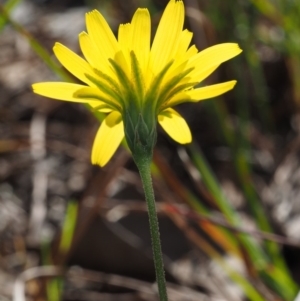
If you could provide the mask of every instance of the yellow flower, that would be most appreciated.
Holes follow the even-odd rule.
[[[124,136],[133,154],[141,149],[151,153],[156,140],[156,125],[157,121],[168,134],[176,141],[182,144],[191,142],[191,135],[189,127],[183,117],[171,107],[184,102],[196,102],[220,95],[232,89],[236,83],[235,80],[203,87],[195,87],[215,70],[222,63],[238,55],[242,50],[234,43],[219,44],[199,52],[195,45],[189,46],[192,38],[192,33],[187,30],[183,30],[184,16],[184,6],[182,1],[170,0],[163,14],[151,47],[150,45],[151,31],[150,16],[147,9],[138,9],[132,19],[131,23],[120,25],[117,40],[104,18],[96,9],[86,14],[86,20],[87,32],[80,33],[79,38],[80,46],[85,60],[61,44],[56,42],[53,50],[56,56],[63,66],[84,84],[80,84],[57,82],[48,82],[32,84],[35,93],[55,99],[89,104],[93,109],[108,114],[97,132],[92,151],[92,163],[104,166],[115,152]]]

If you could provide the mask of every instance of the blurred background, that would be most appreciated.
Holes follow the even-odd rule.
[[[186,146],[175,144],[160,128],[152,167],[161,231],[161,235],[170,300],[253,300],[297,300],[300,282],[300,63],[300,2],[292,0],[184,0],[186,16],[185,27],[194,32],[193,44],[200,50],[220,42],[237,42],[243,50],[242,54],[222,65],[204,84],[209,84],[236,79],[239,84],[222,98],[217,98],[194,104],[179,105],[178,109],[188,121],[193,134],[193,143]],[[102,168],[90,165],[90,151],[101,116],[97,116],[81,105],[51,100],[32,94],[31,83],[43,81],[64,81],[71,76],[59,65],[51,49],[57,40],[79,54],[78,34],[85,29],[84,13],[95,8],[100,9],[115,33],[120,23],[129,22],[137,7],[148,7],[152,20],[152,36],[168,0],[0,0],[0,300],[97,301],[157,300],[154,271],[145,202],[138,173],[128,152],[121,147],[108,165]]]

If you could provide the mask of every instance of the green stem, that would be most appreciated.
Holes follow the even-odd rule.
[[[168,301],[165,277],[163,261],[162,253],[161,248],[159,228],[156,209],[155,200],[152,182],[151,175],[151,161],[143,159],[138,160],[135,157],[135,162],[138,168],[141,178],[147,204],[151,236],[154,261],[157,282],[160,301]]]

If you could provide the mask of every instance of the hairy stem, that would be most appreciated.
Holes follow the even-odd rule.
[[[139,171],[141,178],[147,204],[149,220],[152,245],[156,276],[160,301],[168,301],[165,277],[163,261],[161,248],[159,228],[156,209],[155,200],[152,182],[150,165],[151,167],[151,160],[146,160],[143,158],[139,159],[135,158],[135,161]]]

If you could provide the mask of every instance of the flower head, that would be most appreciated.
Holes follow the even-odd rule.
[[[182,144],[191,142],[191,134],[188,126],[183,117],[171,107],[184,102],[196,102],[223,94],[233,88],[236,82],[235,80],[199,88],[195,87],[208,76],[222,63],[238,55],[242,50],[234,43],[226,43],[212,46],[199,53],[195,45],[190,46],[193,34],[187,30],[183,30],[184,16],[183,0],[170,0],[163,14],[151,46],[151,22],[149,13],[147,9],[138,9],[133,16],[131,23],[120,25],[117,40],[103,16],[96,10],[86,14],[86,20],[87,32],[82,32],[79,36],[79,42],[85,60],[61,44],[56,42],[53,50],[58,59],[64,67],[82,82],[82,84],[55,82],[36,83],[32,86],[35,93],[55,99],[89,104],[94,109],[108,114],[97,132],[92,151],[92,163],[104,166],[115,152],[121,141],[125,137],[130,149],[134,155],[140,152],[151,154],[156,140],[156,127],[157,121],[168,134],[176,141]]]

